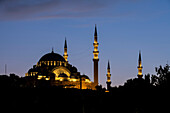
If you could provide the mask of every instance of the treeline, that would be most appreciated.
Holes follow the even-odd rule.
[[[14,74],[10,74],[10,76],[4,75],[0,76],[0,107],[2,112],[7,113],[11,112],[24,113],[61,113],[59,112],[66,113],[109,113],[107,112],[117,113],[170,113],[169,102],[170,97],[169,92],[170,73],[169,64],[164,67],[160,66],[161,67],[156,68],[156,75],[152,75],[148,74],[141,79],[136,78],[134,79],[130,79],[125,82],[123,86],[116,87],[112,87],[109,93],[104,92],[106,89],[101,86],[98,86],[96,91],[92,90],[67,89],[60,87],[43,87],[46,83],[41,86],[33,88],[30,88],[26,85],[28,81],[25,77],[20,77]]]
[[[0,88],[19,88],[26,87],[26,78],[25,77],[21,77],[17,75],[13,74],[8,75],[10,76],[6,75],[0,75]]]
[[[136,78],[127,80],[124,84],[123,86],[116,86],[111,88],[111,90],[113,90],[117,88],[169,88],[170,86],[170,67],[168,64],[164,67],[160,66],[155,68],[156,74],[157,75],[149,75],[151,74],[143,75],[145,76],[141,79]],[[6,75],[0,75],[0,88],[20,88],[37,87],[50,87],[50,86],[47,81],[40,81],[36,83],[36,86],[31,85],[29,84],[33,82],[31,81],[35,81],[34,78],[32,78],[20,77],[20,76],[13,74],[8,75],[10,76]],[[107,89],[103,88],[100,84],[100,86],[97,86],[97,90],[101,90],[105,91]]]
[[[149,74],[145,75],[143,79],[137,79],[139,78],[131,79],[130,79],[125,82],[123,87],[128,88],[168,88],[166,89],[170,88],[170,67],[167,63],[165,67],[159,66],[161,67],[157,67],[155,68],[156,74],[157,75],[151,75]]]
[[[1,103],[0,107],[2,112],[7,113],[13,112],[20,113],[61,113],[59,112],[66,113],[110,113],[108,112],[117,113],[168,113],[170,112],[169,105],[169,91],[162,89],[157,88],[155,89],[152,88],[148,89],[141,88],[137,89],[131,88],[116,88],[110,92],[108,93],[107,93],[102,90],[104,89],[95,91],[93,90],[66,89],[65,88],[53,87],[49,87],[51,88],[13,88],[1,89],[0,97],[1,99],[0,103]]]

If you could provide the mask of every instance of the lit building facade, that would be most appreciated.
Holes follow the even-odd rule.
[[[34,78],[32,82],[33,85],[36,86],[36,81],[40,81],[44,80],[45,81],[49,81],[50,85],[53,86],[61,86],[65,88],[70,88],[87,89],[92,89],[92,83],[88,76],[86,75],[81,75],[80,72],[78,72],[77,68],[68,63],[68,61],[67,56],[68,58],[67,49],[67,43],[65,39],[64,51],[64,55],[62,56],[56,53],[52,50],[52,52],[50,53],[48,53],[41,57],[37,64],[38,65],[34,65],[33,68],[29,69],[25,76],[28,78]]]
[[[36,65],[33,66],[33,68],[29,69],[29,71],[25,74],[26,78],[32,79],[31,80],[31,82],[29,84],[35,87],[37,86],[37,82],[38,83],[41,81],[49,81],[47,82],[51,85],[49,86],[61,86],[65,88],[69,88],[86,89],[95,89],[95,88],[98,84],[98,60],[99,62],[98,53],[99,53],[98,49],[97,34],[97,29],[95,25],[94,41],[93,46],[94,46],[94,50],[93,52],[94,56],[93,60],[94,64],[94,81],[93,83],[87,75],[81,75],[78,71],[76,67],[71,65],[68,61],[67,44],[66,38],[65,40],[64,49],[64,53],[62,57],[59,53],[55,53],[53,49],[52,50],[51,52],[46,54],[40,58]]]
[[[52,50],[51,52],[46,54],[40,58],[36,65],[33,66],[33,68],[29,69],[29,71],[25,74],[26,78],[29,78],[29,82],[28,84],[34,87],[36,87],[40,80],[41,81],[48,81],[48,85],[53,86],[61,86],[65,88],[69,88],[86,89],[91,89],[95,90],[97,85],[99,85],[98,80],[98,71],[99,53],[98,48],[99,44],[98,42],[97,27],[95,26],[94,38],[93,47],[94,47],[93,54],[93,73],[94,81],[93,83],[87,75],[81,75],[80,73],[75,66],[71,65],[68,61],[67,44],[67,42],[65,38],[64,49],[64,53],[62,57],[59,53],[55,53],[53,49]],[[108,93],[111,88],[111,82],[110,63],[108,62],[107,72],[106,76],[107,78],[106,82],[107,86],[107,91]],[[137,69],[138,67],[138,75],[137,75],[140,80],[143,77],[142,70],[143,69],[141,57],[141,52],[139,52],[138,64]]]
[[[94,79],[93,83],[87,75],[81,75],[77,68],[69,63],[68,61],[67,42],[65,38],[64,49],[64,53],[62,57],[59,53],[55,53],[53,49],[52,50],[50,53],[48,53],[41,57],[37,64],[32,67],[34,68],[29,69],[29,71],[25,74],[26,78],[29,78],[29,82],[28,84],[34,87],[36,87],[40,80],[41,81],[48,81],[49,85],[52,86],[61,86],[65,88],[69,88],[86,89],[91,89],[95,90],[97,85],[99,85],[98,78],[98,70],[99,54],[98,45],[99,47],[97,31],[97,27],[95,26],[94,38],[93,47],[94,47],[93,54],[93,75]],[[108,62],[107,72],[106,76],[107,78],[106,82],[107,86],[107,92],[108,90],[108,93],[111,88],[111,82],[110,63]],[[138,67],[138,75],[137,75],[140,80],[143,77],[142,70],[143,69],[141,57],[141,52],[139,52],[138,64],[137,69]]]

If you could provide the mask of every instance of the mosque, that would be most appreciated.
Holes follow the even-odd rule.
[[[36,87],[37,80],[38,81],[48,81],[50,84],[50,86],[60,86],[66,88],[88,89],[92,89],[95,90],[95,87],[99,84],[98,81],[98,68],[99,56],[98,58],[99,53],[98,48],[99,44],[97,38],[98,40],[97,31],[97,27],[95,26],[94,38],[94,42],[93,44],[94,48],[93,53],[93,73],[94,81],[91,81],[89,77],[86,75],[81,75],[77,68],[69,63],[68,59],[67,46],[67,42],[65,38],[64,48],[64,52],[63,56],[57,53],[56,54],[52,48],[52,52],[48,53],[41,57],[37,64],[32,67],[34,68],[29,69],[29,71],[25,74],[26,78],[31,78],[31,83],[28,83]],[[107,89],[108,91],[111,87],[111,79],[110,68],[110,64],[108,61],[107,73],[106,75],[107,79],[106,83],[107,85]],[[139,55],[138,78],[142,78],[142,72],[141,57],[141,53],[139,53]]]

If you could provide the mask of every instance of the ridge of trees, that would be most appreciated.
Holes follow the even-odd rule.
[[[125,82],[123,86],[116,87],[112,87],[108,93],[105,93],[106,89],[100,85],[96,87],[97,91],[91,90],[67,89],[60,87],[52,87],[44,84],[41,86],[34,88],[35,87],[30,88],[26,85],[28,81],[26,77],[20,77],[14,74],[10,74],[9,76],[5,75],[0,75],[0,83],[1,111],[9,112],[26,113],[40,113],[38,112],[45,113],[50,113],[59,112],[66,113],[70,112],[79,113],[109,113],[107,112],[123,113],[167,113],[170,111],[169,106],[169,100],[170,74],[170,66],[166,64],[165,68],[161,66],[156,68],[155,67],[156,75],[152,75],[148,74],[141,79],[137,78],[130,79]]]
[[[163,67],[161,66],[155,68],[156,74],[157,75],[153,75],[149,74],[144,75],[144,77],[140,79],[141,78],[135,78],[129,79],[125,82],[123,86],[116,86],[111,88],[111,89],[122,88],[169,88],[170,86],[170,67],[167,63],[166,66]],[[27,85],[29,81],[26,77],[18,77],[20,76],[13,74],[8,75],[10,76],[6,75],[0,75],[0,88],[24,88],[28,87]],[[104,87],[103,89],[101,85],[96,87],[98,88],[96,89],[101,90],[106,90]],[[49,88],[48,84],[45,84],[42,86],[47,85]],[[31,79],[30,80],[31,82]]]

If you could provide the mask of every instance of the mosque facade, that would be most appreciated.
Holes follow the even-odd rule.
[[[98,82],[98,71],[99,53],[98,48],[99,44],[98,41],[97,28],[95,25],[94,39],[93,48],[94,46],[93,55],[93,73],[94,81],[91,81],[89,77],[86,75],[81,75],[81,74],[76,67],[70,64],[68,60],[67,43],[66,39],[65,38],[64,49],[64,54],[62,55],[55,53],[53,49],[52,50],[51,52],[46,54],[40,58],[36,65],[35,65],[30,69],[28,71],[25,75],[29,80],[29,83],[27,83],[31,86],[36,87],[38,83],[45,83],[45,81],[48,82],[48,85],[53,86],[60,86],[64,88],[68,88],[87,89],[91,89],[95,90],[99,83]],[[111,87],[111,81],[110,64],[108,60],[107,73],[106,75],[107,79],[106,83],[107,85],[107,90],[105,91],[109,91]],[[141,52],[139,52],[138,67],[138,78],[140,79],[143,77],[142,70]]]
[[[64,49],[64,54],[62,55],[55,53],[53,49],[52,50],[51,52],[46,54],[40,58],[36,65],[35,65],[30,69],[28,71],[25,75],[27,78],[32,79],[32,82],[30,83],[29,84],[36,87],[38,81],[47,81],[49,82],[51,86],[61,86],[65,88],[69,88],[86,89],[95,89],[95,88],[98,84],[98,63],[99,59],[98,56],[99,52],[98,49],[97,34],[97,29],[95,25],[94,41],[93,46],[94,46],[94,50],[93,52],[94,56],[93,60],[94,64],[94,82],[92,82],[88,76],[80,73],[77,68],[69,63],[68,59],[67,46],[67,42],[65,38]]]

